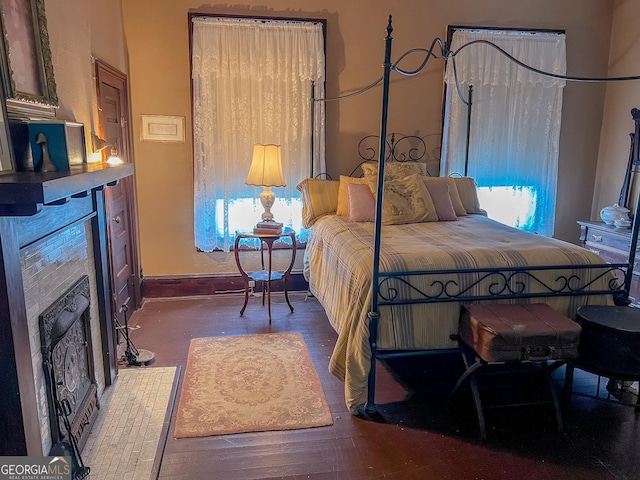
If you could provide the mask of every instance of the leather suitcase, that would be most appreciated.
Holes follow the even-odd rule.
[[[581,363],[600,372],[617,378],[633,380],[640,379],[640,309],[626,306],[583,306],[578,309],[576,318],[582,327],[582,336],[579,350]]]
[[[459,325],[459,334],[463,342],[475,351],[480,358],[487,362],[569,360],[577,358],[581,331],[580,325],[544,303],[506,305],[498,304],[476,304],[463,307]]]

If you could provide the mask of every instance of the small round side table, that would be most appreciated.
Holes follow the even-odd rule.
[[[249,293],[249,281],[251,280],[263,282],[263,296],[262,301],[264,306],[265,300],[265,292],[268,307],[269,325],[272,321],[271,310],[271,282],[275,280],[283,279],[283,285],[285,298],[291,312],[295,311],[288,297],[287,281],[295,263],[296,253],[296,235],[295,231],[289,228],[285,228],[281,233],[274,234],[252,233],[241,233],[237,234],[234,245],[234,251],[236,263],[239,271],[245,283],[245,290],[244,303],[240,313],[241,317],[243,315],[248,303]],[[240,261],[239,248],[240,242],[244,239],[256,239],[260,240],[260,249],[262,270],[249,273],[244,270]],[[272,266],[272,256],[273,246],[276,241],[287,237],[291,238],[292,248],[291,261],[288,267],[283,271],[273,271]],[[265,259],[264,257],[265,245],[267,249],[267,267],[265,270]]]

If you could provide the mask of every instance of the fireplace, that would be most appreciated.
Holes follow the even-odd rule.
[[[62,442],[71,443],[70,434],[81,450],[84,445],[98,411],[97,385],[95,380],[90,321],[90,284],[88,276],[84,275],[79,280],[40,315],[39,322],[50,429],[53,447]],[[71,432],[67,431],[67,425],[71,427]]]
[[[96,387],[98,400],[107,384],[102,346],[100,303],[96,278],[97,271],[92,242],[94,228],[90,220],[82,220],[41,235],[33,241],[27,241],[20,251],[24,298],[27,315],[26,323],[29,334],[30,361],[33,371],[31,381],[34,386],[38,426],[42,454],[48,455],[57,442],[64,440],[67,434],[63,420],[58,414],[59,407],[63,407],[71,417],[83,402],[87,389]],[[31,230],[34,219],[24,219],[20,224],[24,235]],[[45,207],[45,213],[66,212],[67,206]],[[87,210],[90,205],[90,199],[79,199],[76,208],[84,203]],[[71,375],[79,371],[85,378],[80,382]],[[81,440],[77,433],[75,439]]]
[[[127,164],[114,167],[84,164],[73,168],[68,172],[17,172],[0,176],[0,379],[0,423],[12,435],[0,435],[0,456],[46,455],[72,431],[81,443],[88,432],[85,422],[97,414],[98,402],[105,388],[112,384],[117,374],[116,334],[112,318],[105,198],[105,188],[119,179],[133,174],[133,165]],[[56,412],[57,403],[69,414],[69,429]]]

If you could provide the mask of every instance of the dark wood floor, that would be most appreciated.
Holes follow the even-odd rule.
[[[173,415],[159,473],[160,479],[403,479],[537,479],[640,479],[640,423],[633,407],[586,397],[579,393],[595,393],[595,376],[576,371],[575,393],[564,413],[565,434],[557,434],[551,406],[544,405],[488,410],[486,414],[488,439],[480,442],[471,397],[463,391],[451,400],[449,394],[462,367],[459,357],[439,357],[398,361],[379,367],[377,401],[380,415],[375,421],[351,416],[344,403],[343,384],[328,372],[327,366],[336,338],[319,303],[301,293],[294,293],[291,298],[296,311],[290,314],[282,296],[274,297],[273,322],[269,327],[266,309],[257,298],[252,298],[243,318],[239,316],[241,296],[224,296],[150,300],[131,318],[130,325],[141,327],[132,331],[131,338],[137,347],[154,351],[157,359],[152,366],[186,366],[190,338],[207,336],[296,331],[302,332],[319,375],[334,419],[333,426],[293,431],[253,433],[201,438],[173,439]],[[564,374],[563,367],[553,374],[560,385]]]

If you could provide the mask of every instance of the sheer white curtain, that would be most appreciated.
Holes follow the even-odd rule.
[[[273,189],[276,195],[276,204],[271,208],[277,220],[298,230],[301,226],[301,207],[300,196],[295,187],[302,180],[314,172],[324,172],[324,108],[318,105],[312,110],[312,96],[324,98],[324,41],[321,23],[210,17],[193,18],[192,33],[192,78],[193,92],[195,244],[203,252],[218,249],[228,251],[237,231],[250,231],[259,219],[263,209],[258,199],[262,187],[245,186],[245,181],[250,167],[254,143],[282,145],[282,158],[286,187]],[[315,93],[311,93],[315,81]],[[312,123],[312,112],[316,117]]]
[[[456,69],[460,88],[466,99],[469,85],[473,85],[473,94],[468,173],[477,180],[482,207],[487,210],[490,217],[519,228],[548,236],[553,235],[556,203],[559,139],[564,81],[534,73],[514,63],[496,49],[486,44],[473,44],[463,49],[456,57]],[[452,36],[451,50],[455,51],[472,40],[487,40],[497,45],[522,62],[543,71],[564,75],[566,70],[565,36],[559,33],[480,30],[456,30]],[[458,96],[452,60],[448,61],[446,72],[447,91],[441,175],[464,174],[467,119],[467,107]]]

